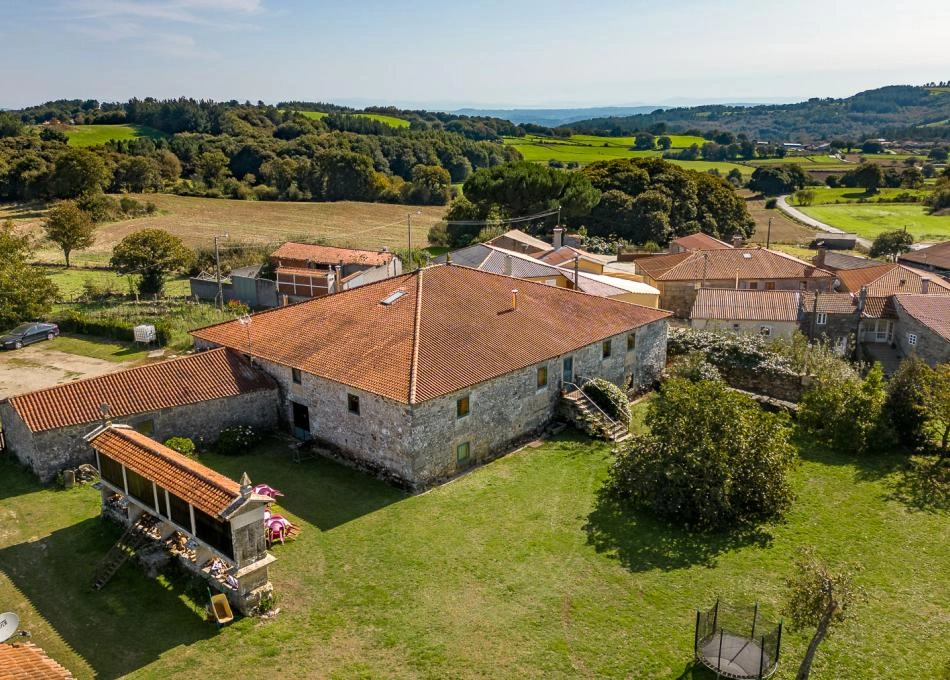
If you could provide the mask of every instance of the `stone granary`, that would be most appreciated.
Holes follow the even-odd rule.
[[[238,483],[124,425],[107,424],[93,431],[85,438],[94,453],[96,465],[100,472],[103,513],[131,527],[147,515],[157,539],[172,544],[180,536],[190,548],[178,552],[179,561],[187,568],[208,578],[209,585],[226,593],[232,605],[246,615],[255,609],[263,596],[272,592],[267,569],[276,559],[267,552],[264,523],[266,506],[273,499],[254,493],[246,476]],[[230,576],[231,588],[226,583],[225,576]]]
[[[246,352],[281,385],[281,410],[299,439],[314,439],[338,456],[413,488],[427,486],[500,454],[545,427],[554,417],[562,388],[599,376],[626,388],[639,389],[655,382],[665,366],[668,312],[455,265],[435,266],[337,294],[253,315],[249,324],[229,322],[193,331],[198,348],[227,347]]]
[[[236,425],[249,425],[261,429],[274,428],[278,423],[277,385],[270,376],[254,367],[241,354],[228,350],[219,350],[155,363],[11,397],[0,402],[0,409],[5,447],[44,482],[51,480],[61,470],[92,461],[92,453],[84,440],[85,435],[106,419],[121,420],[142,432],[162,440],[176,436],[212,442],[224,428]]]

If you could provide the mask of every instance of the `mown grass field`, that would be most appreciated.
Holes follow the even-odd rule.
[[[799,208],[803,213],[832,226],[872,239],[883,231],[905,229],[912,234],[916,241],[940,241],[950,239],[950,215],[936,216],[928,215],[920,204],[868,203],[849,203],[837,205],[817,205]]]
[[[266,482],[284,491],[280,511],[303,528],[298,541],[273,548],[278,560],[270,569],[281,613],[273,620],[240,619],[219,631],[201,618],[206,595],[171,577],[150,578],[127,564],[100,593],[88,588],[96,565],[120,532],[98,518],[98,493],[88,488],[53,492],[5,459],[0,459],[0,600],[19,615],[34,641],[79,677],[198,678],[225,676],[242,667],[282,678],[649,678],[707,680],[713,676],[691,667],[695,607],[710,607],[718,596],[740,605],[759,601],[764,616],[778,618],[796,549],[810,543],[828,560],[860,566],[857,580],[869,596],[819,649],[812,677],[827,680],[862,678],[938,678],[946,668],[948,582],[944,570],[950,558],[950,522],[939,511],[916,511],[894,496],[902,477],[894,461],[864,460],[806,450],[793,478],[797,498],[785,521],[745,535],[694,536],[619,509],[598,494],[612,457],[607,446],[568,434],[512,454],[423,495],[409,496],[353,470],[321,459],[293,464],[287,440],[273,439],[245,457],[202,456],[203,462],[236,479],[245,470],[254,482]],[[786,630],[777,679],[793,678],[810,633]]]
[[[136,125],[114,124],[110,125],[72,125],[59,128],[68,136],[70,145],[82,147],[102,145],[111,140],[124,141],[144,137],[152,139],[158,139],[166,136],[162,132],[146,126]]]
[[[374,113],[346,112],[346,115],[350,115],[368,118],[397,128],[408,128],[411,123],[407,120],[387,115]],[[321,119],[329,115],[325,112],[309,111],[297,111],[306,117],[316,119]]]
[[[426,245],[429,228],[441,219],[446,209],[442,206],[408,206],[395,204],[348,202],[321,203],[263,202],[187,197],[164,194],[130,195],[142,201],[148,200],[156,204],[158,211],[156,215],[100,225],[96,233],[96,242],[90,249],[73,252],[71,259],[76,264],[103,265],[107,263],[114,245],[127,235],[146,228],[164,229],[180,237],[191,247],[212,247],[214,235],[228,233],[231,240],[220,242],[223,249],[236,242],[272,244],[296,238],[325,240],[329,245],[370,248],[406,247],[408,233],[407,216],[412,213],[412,241],[415,246]],[[63,263],[62,252],[42,240],[42,222],[46,206],[0,205],[0,222],[10,217],[18,228],[37,238],[37,259],[44,262]]]
[[[60,299],[67,301],[73,300],[85,293],[88,284],[97,289],[125,294],[134,293],[135,289],[135,281],[130,282],[129,277],[110,271],[97,269],[48,267],[46,271],[48,276],[56,285],[60,292]],[[190,286],[187,277],[170,278],[166,283],[165,294],[169,296],[186,296],[190,294]]]
[[[83,356],[115,362],[141,362],[146,360],[151,348],[145,348],[141,345],[137,346],[133,343],[127,343],[100,338],[91,338],[86,336],[66,335],[61,335],[44,346],[51,349],[69,354]]]
[[[807,190],[814,193],[813,205],[847,203],[851,203],[876,204],[879,199],[889,200],[901,195],[909,194],[921,199],[931,193],[928,189],[881,188],[874,195],[869,195],[861,188],[833,188],[817,187],[807,187]],[[800,206],[797,197],[793,194],[787,199],[790,205]]]

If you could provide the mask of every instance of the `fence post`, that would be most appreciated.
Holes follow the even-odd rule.
[[[720,628],[720,637],[719,650],[717,658],[717,671],[721,670],[722,651],[723,635],[723,630],[724,629]]]
[[[764,653],[765,645],[765,638],[764,635],[761,639],[760,654],[760,662],[759,667],[758,680],[762,680],[763,676]]]
[[[757,619],[758,607],[758,602],[755,603],[754,612],[752,626],[750,638],[754,640]]]
[[[700,610],[696,609],[696,622],[694,640],[694,658],[698,658],[699,654],[698,650],[699,634],[701,615]],[[0,432],[0,445],[2,445],[2,432]]]

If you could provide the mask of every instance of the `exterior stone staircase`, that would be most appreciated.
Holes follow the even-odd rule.
[[[628,426],[609,417],[580,389],[575,389],[562,395],[562,403],[565,414],[569,420],[582,430],[598,435],[609,441],[621,442],[631,438]]]
[[[138,521],[130,525],[111,548],[97,567],[92,586],[93,590],[101,590],[127,560],[133,556],[138,549],[151,540],[149,532],[155,518],[144,514]]]

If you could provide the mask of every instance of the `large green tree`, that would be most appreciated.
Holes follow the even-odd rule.
[[[133,233],[126,237],[115,246],[109,265],[121,274],[139,275],[138,289],[141,295],[156,295],[163,291],[165,280],[169,273],[183,269],[190,263],[194,256],[193,252],[185,246],[179,238],[161,229],[146,229]]]
[[[789,442],[790,430],[786,414],[767,413],[751,398],[733,391],[722,380],[702,380],[696,383],[680,378],[670,378],[649,404],[645,421],[651,434],[636,437],[620,450],[608,483],[608,489],[620,499],[669,521],[696,529],[726,529],[741,523],[753,523],[779,516],[791,503],[791,491],[787,473],[794,457],[794,450]]]
[[[23,321],[34,320],[49,312],[57,293],[56,287],[43,271],[29,264],[32,254],[28,237],[16,235],[12,221],[7,220],[0,227],[0,327],[8,327]]]
[[[874,163],[866,162],[860,165],[849,173],[852,175],[857,186],[865,189],[867,194],[874,194],[884,183],[884,174],[880,166]]]
[[[752,174],[748,185],[751,190],[767,196],[774,196],[791,193],[805,186],[806,178],[804,171],[796,164],[770,167],[765,166],[757,168]]]
[[[896,261],[899,256],[904,253],[909,251],[914,241],[913,236],[905,230],[894,230],[880,233],[874,238],[870,251],[871,257],[885,257],[892,261]]]
[[[70,265],[70,255],[72,251],[87,248],[93,244],[95,225],[90,215],[79,208],[74,201],[61,201],[52,207],[48,212],[44,222],[44,229],[48,239],[59,246],[63,252],[67,269]]]
[[[51,180],[52,195],[59,198],[77,198],[84,195],[101,192],[111,181],[111,174],[100,157],[93,152],[85,149],[69,149],[56,160]]]

